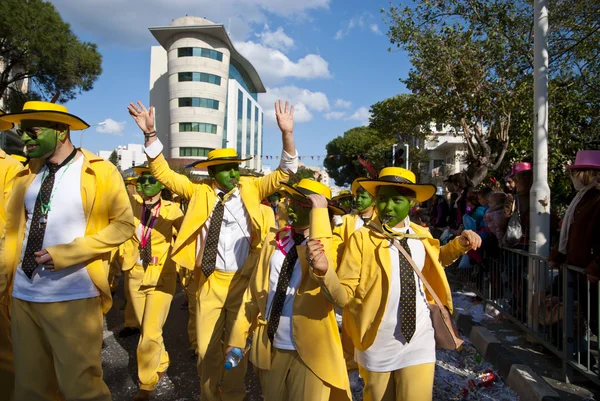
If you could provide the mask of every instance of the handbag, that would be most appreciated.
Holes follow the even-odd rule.
[[[464,342],[460,337],[447,308],[443,305],[441,301],[421,272],[417,267],[413,259],[397,240],[393,239],[393,244],[405,257],[409,262],[419,278],[422,282],[434,300],[433,304],[428,302],[436,344],[436,347],[444,349],[457,350]],[[378,232],[383,234],[382,229],[372,224],[368,224],[368,226]]]
[[[428,303],[436,343],[436,347],[451,350],[457,350],[464,342],[460,337],[447,308],[446,308],[416,265],[412,258],[397,240],[393,240],[394,245],[405,257],[409,262],[420,279],[423,283],[435,302],[434,304]]]
[[[520,214],[519,208],[515,209],[517,202],[516,198],[513,203],[511,216],[508,222],[505,234],[502,240],[502,245],[508,248],[512,248],[519,244],[523,234],[521,223]]]

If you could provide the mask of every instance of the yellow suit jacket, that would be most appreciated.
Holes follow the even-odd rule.
[[[171,170],[164,156],[161,154],[154,159],[150,159],[149,166],[153,175],[166,187],[189,201],[186,213],[172,250],[172,259],[180,266],[193,271],[195,266],[198,236],[202,227],[211,214],[217,197],[214,187],[209,182],[193,183],[186,177]],[[256,265],[260,253],[259,248],[264,239],[259,205],[262,200],[279,188],[281,183],[288,180],[288,174],[280,169],[277,169],[270,174],[261,178],[251,177],[241,177],[239,187],[241,197],[250,218],[251,232],[251,248],[250,253],[242,269],[241,274],[246,277],[250,277]],[[204,275],[196,274],[200,281],[204,280]]]
[[[342,216],[342,224],[333,228],[333,250],[334,260],[340,266],[345,247],[349,239],[356,230],[357,221],[361,218],[357,213],[350,213]],[[375,209],[372,217],[373,219],[377,217]]]
[[[80,191],[87,223],[85,236],[77,238],[70,243],[48,247],[47,251],[52,256],[56,270],[82,263],[86,265],[89,276],[101,293],[103,311],[106,313],[112,305],[112,301],[108,278],[111,251],[130,238],[134,232],[133,213],[121,175],[115,166],[90,152],[81,149],[84,157]],[[26,225],[26,216],[24,212],[24,198],[28,188],[43,164],[45,160],[31,160],[27,168],[18,174],[13,185],[13,192],[7,208],[6,236],[4,242],[4,259],[0,266],[0,294],[4,296],[0,302],[8,302],[8,296],[12,290],[12,282],[15,270],[20,263]]]
[[[272,230],[276,229],[276,225],[275,216],[271,207],[267,205],[260,204],[261,224],[261,237],[266,239],[267,234]],[[262,245],[260,243],[259,247]]]
[[[278,229],[282,229],[288,225],[289,218],[288,213],[288,206],[285,200],[286,199],[282,199],[279,203],[277,211],[277,215]]]
[[[372,345],[384,314],[388,299],[391,270],[390,252],[388,247],[389,241],[386,237],[363,226],[349,239],[342,261],[337,273],[331,268],[322,276],[313,275],[320,284],[325,297],[336,306],[343,308],[344,327],[357,349],[364,351]],[[438,240],[432,238],[427,229],[411,223],[410,227],[418,234],[427,235],[422,241],[426,252],[425,265],[421,271],[444,305],[452,312],[452,298],[444,267],[452,263],[468,250],[460,245],[457,238],[441,248]],[[434,300],[426,289],[426,297],[431,304]]]
[[[16,176],[23,168],[23,164],[5,153],[4,150],[0,149],[0,238],[1,238],[6,222],[6,208],[12,189],[14,180]]]
[[[294,300],[292,320],[292,330],[298,354],[306,365],[322,380],[338,390],[338,396],[330,399],[352,400],[342,349],[341,341],[333,307],[323,296],[318,283],[310,277],[310,267],[306,258],[306,246],[298,246],[299,261],[303,272],[302,279]],[[267,335],[266,306],[269,288],[270,261],[276,249],[274,230],[266,237],[257,267],[251,278],[231,333],[230,345],[243,348],[245,344],[252,327],[258,325],[253,338],[253,345],[250,351],[250,360],[260,369],[270,370],[271,359],[270,342]],[[310,235],[310,239],[320,239],[326,249],[326,257],[331,261],[330,249],[332,236],[329,222],[328,209],[312,209]]]

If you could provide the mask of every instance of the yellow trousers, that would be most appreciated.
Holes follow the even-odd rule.
[[[272,347],[272,361],[270,370],[259,370],[259,377],[265,401],[328,401],[330,398],[331,388],[312,372],[304,363],[296,351],[282,350]]]
[[[164,345],[163,333],[162,329],[166,321],[175,290],[177,273],[162,274],[156,286],[150,287],[140,287],[145,273],[143,266],[137,265],[127,272],[131,301],[136,318],[140,328],[140,337],[137,350],[138,374],[139,386],[140,390],[153,391],[158,383],[159,378],[158,374],[166,371],[169,365],[169,357]]]
[[[385,372],[381,373],[368,371],[359,364],[359,372],[365,383],[363,393],[364,397],[364,401],[431,401],[432,397],[435,367],[435,363],[428,363],[408,367],[391,372]]]
[[[133,305],[131,299],[131,291],[129,285],[129,275],[127,270],[124,274],[124,286],[123,290],[124,294],[124,297],[126,301],[124,312],[124,327],[134,328],[138,328],[140,327],[134,311]]]
[[[0,401],[13,401],[14,383],[15,378],[14,373],[14,360],[12,346],[10,319],[8,307],[0,302],[0,390]]]
[[[247,358],[243,359],[237,367],[226,372],[224,369],[225,351],[229,343],[229,337],[249,280],[238,273],[221,272],[215,270],[198,291],[196,325],[198,349],[198,371],[200,378],[202,401],[242,401],[245,397],[245,385],[244,380],[247,367]]]
[[[53,303],[34,303],[12,298],[11,315],[12,333],[15,363],[15,401],[55,401],[59,390],[66,401],[111,401],[110,391],[102,379],[102,364],[103,316],[100,297]]]
[[[197,311],[197,285],[194,279],[191,279],[185,289],[185,294],[187,298],[188,302],[188,313],[189,313],[187,329],[189,342],[190,344],[190,349],[194,349],[198,354],[197,333],[196,327]]]

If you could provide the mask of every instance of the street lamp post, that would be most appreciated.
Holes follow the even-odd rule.
[[[79,148],[83,147],[82,146],[82,142],[83,136],[84,133],[87,129],[85,129],[81,131],[80,136],[80,141]],[[102,126],[106,125],[106,122],[101,122],[99,123],[90,125],[88,128],[89,129],[90,128],[94,126]]]

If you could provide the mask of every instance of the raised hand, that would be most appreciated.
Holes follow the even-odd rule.
[[[311,266],[315,271],[319,272],[319,275],[323,274],[327,271],[329,267],[327,258],[325,256],[324,247],[320,241],[315,239],[313,239],[308,241],[306,251],[306,256],[308,261]]]
[[[291,135],[293,133],[294,125],[293,117],[294,111],[294,106],[289,104],[289,101],[285,101],[285,106],[282,100],[278,100],[275,104],[275,110],[277,122],[280,129],[283,134],[287,134]]]
[[[138,126],[143,132],[147,134],[155,131],[154,126],[154,107],[151,106],[148,111],[141,101],[137,101],[137,105],[132,102],[127,108],[130,114],[136,122]]]
[[[319,194],[309,194],[311,195],[307,195],[307,199],[311,202],[313,208],[327,208],[328,204],[327,205],[327,200],[323,195]]]

